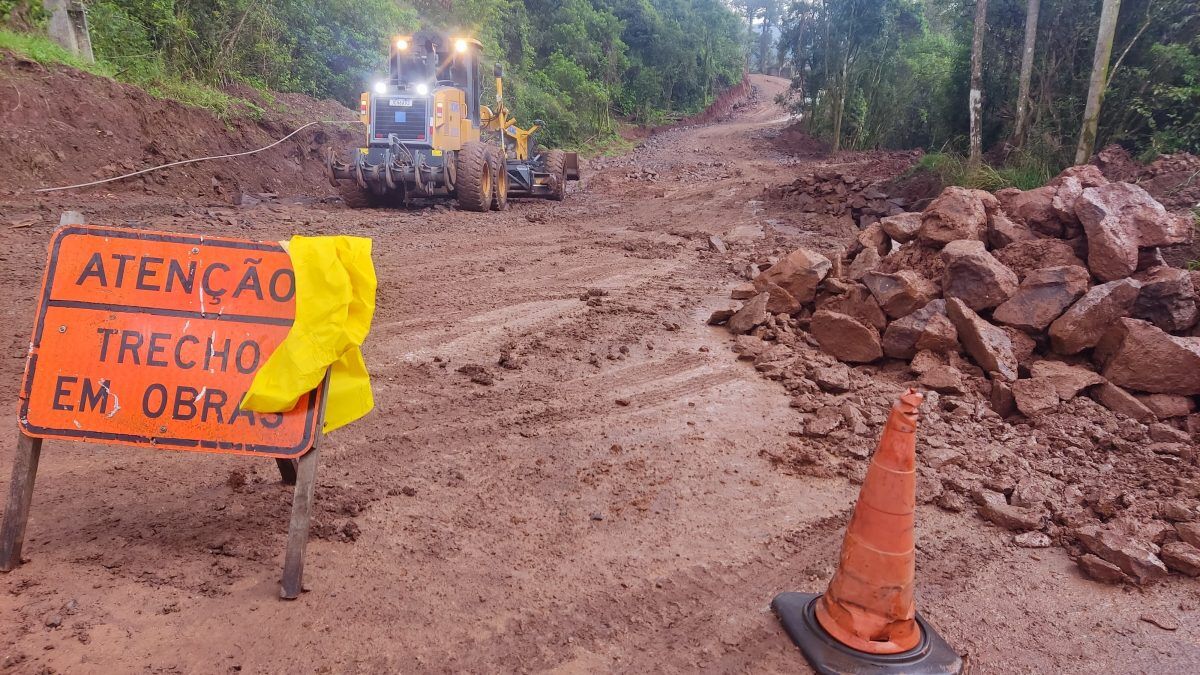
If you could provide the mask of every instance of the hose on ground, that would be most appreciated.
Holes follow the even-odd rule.
[[[58,187],[42,188],[33,191],[39,193],[61,191],[89,187],[117,181],[168,168],[200,162],[241,157],[259,153],[277,146],[310,127],[323,124],[343,125],[350,124],[361,124],[360,120],[325,120],[311,122],[296,129],[282,138],[266,146],[256,149],[244,152],[182,160],[148,168],[114,177],[78,184]]]

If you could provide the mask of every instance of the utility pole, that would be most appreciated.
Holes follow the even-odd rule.
[[[1120,8],[1120,0],[1104,0],[1102,8],[1090,82],[1079,142],[1074,164],[1080,165],[1088,162],[1094,150],[1100,113],[1104,95],[1108,82],[1109,65],[1116,26]]]
[[[43,6],[51,15],[48,30],[50,37],[61,46],[73,54],[90,63],[95,61],[90,37],[85,6],[78,0],[43,0]]]

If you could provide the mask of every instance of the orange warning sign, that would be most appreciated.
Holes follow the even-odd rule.
[[[288,255],[279,244],[95,226],[66,226],[54,234],[21,394],[20,426],[30,436],[126,444],[169,449],[291,458],[300,456],[312,446],[316,432],[321,391],[308,394],[291,412],[268,414],[239,410],[239,404],[258,369],[286,336],[295,315],[295,280]]]

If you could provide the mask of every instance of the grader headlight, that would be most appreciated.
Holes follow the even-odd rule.
[[[397,50],[402,51],[406,50],[409,46],[409,42],[407,38],[401,37],[396,40],[395,45]]]

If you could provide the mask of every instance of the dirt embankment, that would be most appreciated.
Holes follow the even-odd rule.
[[[0,196],[18,196],[38,188],[84,183],[179,160],[244,152],[268,145],[310,121],[356,119],[355,113],[332,101],[319,101],[300,95],[281,94],[269,101],[246,87],[236,94],[252,100],[264,110],[261,119],[240,118],[221,121],[209,111],[154,97],[132,86],[65,67],[45,66],[7,52],[0,52],[0,167]],[[357,125],[321,125],[306,130],[273,149],[246,157],[189,165],[173,171],[153,173],[89,189],[91,194],[140,191],[150,194],[232,201],[240,194],[268,193],[305,194],[316,197],[335,194],[324,177],[324,147],[351,143],[359,131]]]

